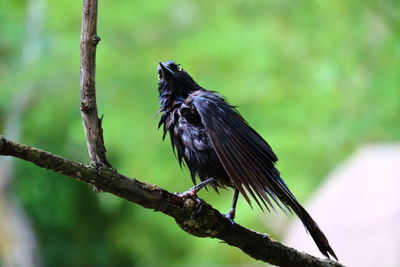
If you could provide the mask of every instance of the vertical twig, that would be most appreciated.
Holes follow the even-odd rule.
[[[80,82],[81,88],[81,100],[80,107],[87,143],[90,159],[99,165],[111,166],[107,160],[105,154],[106,150],[104,144],[102,128],[102,120],[98,116],[96,100],[95,75],[96,59],[96,47],[100,40],[100,39],[97,35],[97,20],[98,0],[83,0],[81,37],[80,46],[81,55],[80,58],[80,74],[81,78]]]

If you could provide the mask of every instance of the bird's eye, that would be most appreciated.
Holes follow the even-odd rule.
[[[158,79],[159,81],[161,77],[159,73],[158,75]]]
[[[182,68],[179,66],[177,66],[178,71],[182,71]]]

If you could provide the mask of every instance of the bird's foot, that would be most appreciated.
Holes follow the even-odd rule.
[[[203,207],[203,201],[199,198],[197,196],[193,199],[196,201],[196,212],[198,215],[201,211]]]
[[[188,190],[182,193],[176,193],[177,196],[183,198],[197,198],[197,191],[191,189],[189,190]]]
[[[230,209],[228,213],[222,215],[225,217],[225,218],[229,220],[229,221],[232,225],[235,224],[234,219],[235,218],[235,214],[236,210],[232,208],[233,209]]]
[[[203,203],[201,199],[197,197],[197,193],[203,188],[214,181],[215,181],[215,179],[211,177],[212,178],[208,178],[200,183],[196,185],[190,189],[181,194],[177,193],[175,194],[179,197],[184,198],[190,198],[196,201],[197,205],[197,213],[199,213],[201,211]]]
[[[191,189],[181,193],[175,193],[177,196],[185,199],[189,198],[193,199],[196,203],[196,212],[199,213],[201,212],[203,205],[202,201],[197,195],[198,190],[195,190]]]

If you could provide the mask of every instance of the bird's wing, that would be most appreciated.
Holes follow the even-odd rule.
[[[297,201],[284,182],[275,166],[277,159],[271,148],[267,143],[256,131],[252,129],[236,110],[236,109],[228,104],[222,97],[215,93],[203,90],[199,90],[192,93],[187,100],[187,104],[197,111],[219,159],[235,186],[245,198],[251,206],[249,194],[261,208],[266,207],[269,211],[269,207],[274,208],[271,200],[272,198],[283,211],[287,210],[293,211],[297,214],[323,254],[329,258],[329,254],[337,258],[326,237],[312,218],[308,213]]]
[[[262,209],[272,207],[271,198],[275,201],[278,206],[285,210],[281,205],[282,203],[289,211],[290,209],[287,205],[294,197],[280,177],[278,170],[275,167],[275,163],[278,159],[266,141],[254,130],[253,130],[233,106],[229,105],[221,96],[213,92],[203,90],[199,90],[191,94],[187,100],[187,104],[197,111],[219,159],[234,184],[250,205],[251,203],[249,196],[250,195]]]

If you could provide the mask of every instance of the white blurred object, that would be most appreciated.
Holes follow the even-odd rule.
[[[371,266],[396,267],[400,266],[400,145],[370,145],[361,148],[346,162],[330,175],[317,191],[310,201],[305,207],[326,235],[340,262],[347,266],[356,267],[367,267]],[[284,243],[297,249],[317,256],[322,257],[311,237],[305,231],[299,220],[293,220],[286,235]]]

